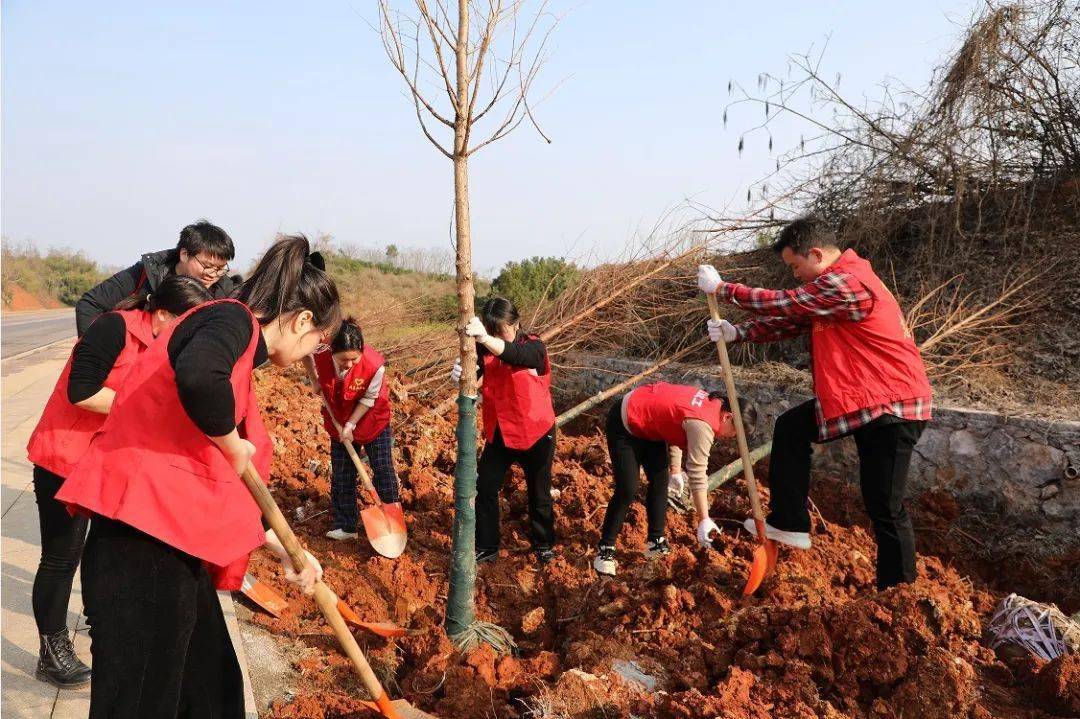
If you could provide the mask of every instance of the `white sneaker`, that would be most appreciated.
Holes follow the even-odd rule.
[[[601,545],[598,549],[598,553],[593,562],[593,568],[598,574],[608,576],[616,576],[617,562],[615,558],[615,548]]]
[[[327,532],[325,536],[331,539],[338,540],[344,540],[355,539],[358,537],[358,533],[354,532],[348,532],[341,529],[334,529],[328,532]]]
[[[805,532],[794,532],[779,530],[765,522],[767,539],[796,548],[805,550],[811,548],[811,539],[809,533]],[[757,530],[755,522],[752,518],[747,518],[744,522],[744,528],[752,535],[757,538]]]

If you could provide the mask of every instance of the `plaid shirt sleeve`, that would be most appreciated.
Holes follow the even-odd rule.
[[[789,317],[770,317],[759,319],[752,319],[736,325],[739,341],[744,341],[758,343],[777,341],[797,336],[809,332],[812,326],[809,318]]]
[[[846,272],[824,272],[811,282],[792,290],[773,290],[751,287],[737,283],[722,283],[715,294],[718,298],[750,312],[771,317],[794,318],[808,320],[814,317],[831,317],[857,322],[864,320],[874,303],[873,295],[857,280]]]

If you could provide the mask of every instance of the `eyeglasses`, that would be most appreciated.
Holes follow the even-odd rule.
[[[214,277],[219,277],[228,273],[230,269],[228,264],[221,266],[206,263],[197,256],[193,256],[193,258],[200,266],[206,275]]]

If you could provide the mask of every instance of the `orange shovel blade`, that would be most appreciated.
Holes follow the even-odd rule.
[[[241,588],[241,592],[258,606],[277,619],[289,608],[286,600],[267,585],[258,580],[252,574],[245,574]]]
[[[436,717],[413,706],[406,699],[389,700],[384,695],[381,702],[361,700],[361,704],[389,719],[436,719]]]
[[[391,622],[364,622],[357,613],[343,601],[339,598],[337,608],[346,623],[351,626],[365,630],[377,635],[390,638],[407,636],[410,631]]]
[[[759,544],[754,550],[749,576],[742,593],[744,597],[750,596],[758,589],[769,570],[768,552],[765,546]]]
[[[402,554],[405,548],[407,540],[407,532],[403,512],[400,503],[392,503],[379,506],[370,506],[364,509],[360,513],[366,536],[374,549],[380,554],[391,559],[396,558]]]
[[[766,574],[771,574],[775,569],[777,563],[778,551],[777,545],[773,540],[766,539],[763,546],[765,547],[767,558],[767,570]]]

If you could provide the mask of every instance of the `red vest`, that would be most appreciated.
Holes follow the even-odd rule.
[[[708,392],[695,387],[658,382],[633,389],[627,401],[626,412],[627,429],[633,437],[653,441],[661,441],[685,450],[687,446],[687,438],[682,423],[688,419],[702,420],[709,424],[717,438],[721,435],[723,419],[727,413],[720,399],[708,400]]]
[[[867,317],[859,322],[823,318],[813,320],[811,348],[815,391],[825,419],[829,420],[863,409],[903,400],[931,397],[931,389],[920,354],[895,298],[874,272],[870,263],[849,249],[828,269],[849,274],[862,284],[873,297],[874,303]]]
[[[355,409],[358,402],[364,395],[380,367],[384,365],[384,357],[371,347],[365,345],[360,359],[348,372],[344,378],[338,379],[330,349],[315,355],[315,364],[322,391],[333,408],[335,417],[340,425],[344,425]],[[389,381],[384,371],[383,381],[375,404],[363,416],[354,431],[354,441],[363,444],[371,442],[390,425],[392,409],[389,400]],[[339,436],[324,406],[322,412],[325,428],[332,439],[338,440]]]
[[[237,302],[233,300],[218,300],[195,307],[166,329],[134,368],[117,397],[107,421],[55,497],[74,511],[93,513],[120,521],[206,562],[219,589],[239,589],[249,552],[266,542],[257,505],[221,450],[195,425],[181,405],[167,348],[174,330],[190,315],[219,302]],[[251,375],[260,329],[252,315],[252,340],[232,370],[231,381],[235,402],[235,418],[240,434],[255,445],[254,465],[262,477],[268,477],[274,449],[260,416]]]
[[[550,363],[546,359],[543,374],[533,369],[509,365],[493,355],[484,356],[484,368],[482,388],[482,413],[484,436],[487,442],[493,441],[496,428],[500,428],[503,441],[507,448],[518,450],[528,450],[554,426],[555,418],[550,391]]]
[[[107,415],[83,409],[69,402],[67,392],[74,355],[73,351],[28,442],[27,449],[28,457],[31,462],[61,477],[67,477],[86,451],[94,434],[105,422]],[[154,339],[151,326],[151,314],[142,310],[118,311],[126,326],[125,343],[103,385],[118,393],[137,358],[144,352]]]

